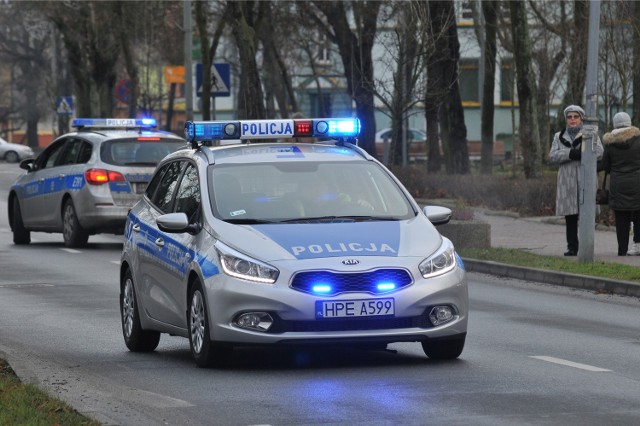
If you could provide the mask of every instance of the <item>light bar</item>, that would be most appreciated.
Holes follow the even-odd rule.
[[[124,118],[77,118],[72,121],[72,127],[79,128],[87,127],[98,128],[153,128],[158,127],[155,118],[142,118],[138,119]]]
[[[361,127],[358,118],[336,119],[326,119],[293,119],[222,121],[189,121],[185,123],[185,136],[189,142],[237,139],[276,139],[296,137],[352,138],[358,136]]]

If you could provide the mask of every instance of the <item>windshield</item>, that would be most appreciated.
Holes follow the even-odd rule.
[[[407,199],[395,182],[378,164],[370,162],[320,162],[237,164],[221,165],[209,168],[209,184],[213,211],[219,219],[237,223],[261,223],[268,222],[323,221],[399,220],[414,217],[416,213]]]
[[[109,140],[102,143],[100,149],[100,154],[101,160],[105,163],[120,166],[155,166],[167,155],[185,146],[185,142],[178,139],[174,139],[156,137],[152,138],[141,138],[119,139]]]

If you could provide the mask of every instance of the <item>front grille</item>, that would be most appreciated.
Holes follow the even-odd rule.
[[[290,288],[307,293],[315,294],[313,288],[317,285],[329,286],[331,290],[322,295],[329,296],[349,292],[363,292],[376,295],[394,291],[412,284],[412,278],[409,272],[404,269],[379,269],[375,271],[347,273],[342,273],[327,271],[310,271],[300,272],[294,275]],[[393,290],[385,289],[381,290],[377,287],[382,284],[390,284],[394,284]]]
[[[298,321],[294,321],[277,319],[268,333],[301,332],[322,332],[345,331],[382,330],[394,329],[417,328],[430,328],[431,325],[426,314],[412,317],[367,319],[349,319]]]

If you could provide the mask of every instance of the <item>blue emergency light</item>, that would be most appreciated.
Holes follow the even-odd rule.
[[[285,119],[263,120],[221,121],[189,121],[185,123],[185,135],[187,140],[191,142],[219,140],[241,139],[245,140],[254,139],[276,139],[298,137],[324,137],[336,139],[351,138],[358,136],[361,127],[359,119],[355,118],[331,119]]]
[[[77,118],[72,121],[72,127],[79,128],[89,127],[94,128],[153,128],[158,127],[155,118],[141,118],[137,119],[125,118]]]

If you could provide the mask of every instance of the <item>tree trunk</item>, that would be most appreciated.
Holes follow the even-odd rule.
[[[485,23],[484,42],[484,75],[481,120],[481,157],[480,170],[482,174],[492,174],[493,164],[494,120],[494,100],[495,78],[496,50],[496,43],[497,3],[494,1],[483,1],[481,5]]]
[[[457,27],[455,23],[455,15],[454,4],[452,0],[430,2],[429,5],[434,33],[439,35],[436,41],[436,53],[433,58],[440,69],[439,73],[443,83],[442,87],[446,88],[446,94],[440,101],[439,113],[441,134],[445,156],[445,162],[447,173],[454,174],[465,174],[469,172],[469,162],[467,144],[467,132],[464,120],[464,111],[460,95],[458,80],[459,76],[458,69],[458,63],[460,55],[460,46],[457,34]]]
[[[567,89],[564,96],[564,106],[572,104],[583,105],[584,99],[584,93],[586,78],[588,35],[588,20],[589,8],[587,0],[574,0],[574,13],[573,28],[570,41],[571,47],[571,51],[569,59],[569,64],[567,84]]]
[[[243,8],[248,7],[248,3],[229,2],[227,6],[233,23],[232,31],[239,51],[240,61],[240,78],[239,107],[237,113],[239,119],[266,119],[266,113],[260,77],[256,61],[256,50],[254,34],[254,30],[249,24],[245,18],[245,14]]]
[[[535,102],[535,83],[532,66],[531,42],[529,38],[526,9],[526,2],[509,2],[510,9],[513,39],[515,52],[520,52],[515,57],[520,118],[520,125],[519,132],[524,160],[524,170],[526,179],[542,177],[542,164],[540,152],[540,144],[537,115],[537,110]]]
[[[349,92],[356,104],[356,115],[362,123],[362,129],[359,140],[360,146],[370,154],[375,157],[375,137],[376,129],[375,122],[373,68],[372,51],[377,29],[377,16],[382,3],[378,1],[351,2],[356,22],[357,33],[352,32],[343,2],[332,2],[318,1],[314,3],[324,14],[333,31],[329,36],[338,47],[342,62]]]

